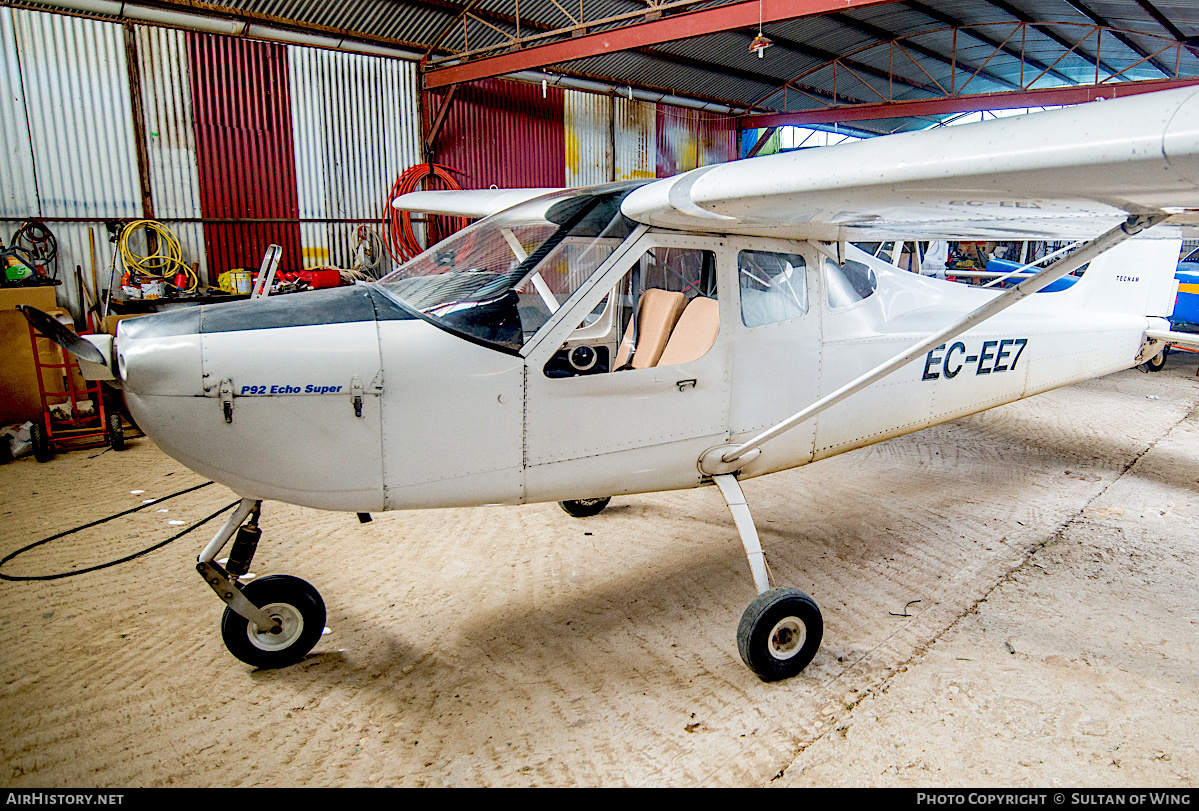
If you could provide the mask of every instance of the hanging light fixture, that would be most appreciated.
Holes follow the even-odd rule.
[[[762,31],[763,21],[763,6],[764,0],[759,0],[759,31],[753,40],[750,45],[750,52],[755,53],[759,59],[763,58],[765,49],[773,44],[771,40],[765,36]]]
[[[759,58],[763,58],[764,50],[773,44],[771,40],[759,32],[750,45],[750,49],[751,53],[755,53]]]

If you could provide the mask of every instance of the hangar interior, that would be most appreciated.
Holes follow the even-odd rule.
[[[1127,2],[797,3],[613,0],[609,2],[453,2],[400,0],[339,6],[315,3],[123,3],[83,0],[60,4],[6,2],[3,7],[4,152],[0,217],[9,238],[28,220],[45,226],[15,244],[38,245],[47,273],[58,273],[58,302],[81,324],[88,307],[73,272],[80,267],[91,302],[122,297],[115,224],[151,220],[165,226],[178,244],[176,270],[186,265],[183,291],[162,273],[164,295],[219,288],[220,276],[237,269],[257,270],[269,244],[281,245],[281,272],[362,266],[371,274],[423,244],[425,235],[384,228],[387,197],[407,169],[424,162],[446,166],[450,184],[464,188],[558,188],[674,174],[787,147],[814,144],[785,130],[801,126],[852,138],[923,129],[981,111],[1044,107],[1191,84],[1199,74],[1193,7],[1164,0]],[[152,254],[141,229],[128,235],[129,258]],[[440,179],[414,181],[435,188]]]
[[[112,336],[140,317],[269,296],[278,310],[304,311],[308,296],[340,289],[347,298],[424,253],[471,223],[466,215],[409,213],[391,205],[399,195],[426,190],[573,189],[663,178],[754,158],[1199,85],[1199,6],[1189,0],[371,0],[338,4],[296,0],[64,0],[0,2],[0,392],[0,505],[12,519],[1,554],[84,519],[53,521],[24,492],[47,491],[90,516],[137,507],[139,469],[163,478],[176,472],[141,431],[116,387],[86,379],[65,352],[16,309],[35,306],[77,334]],[[899,483],[859,520],[845,516],[807,531],[808,552],[782,554],[769,573],[814,570],[848,580],[859,559],[884,585],[864,599],[890,617],[911,617],[905,594],[941,594],[914,630],[863,633],[863,645],[837,642],[811,666],[820,685],[794,698],[808,719],[794,728],[776,724],[791,699],[726,674],[728,640],[687,617],[671,627],[701,639],[700,651],[643,691],[646,668],[686,654],[637,609],[619,637],[644,646],[636,665],[612,668],[616,695],[673,724],[670,734],[641,728],[635,712],[601,701],[584,721],[567,711],[568,696],[605,686],[561,646],[532,659],[565,672],[560,683],[507,693],[469,671],[467,645],[443,643],[419,613],[420,644],[371,639],[372,676],[410,697],[404,680],[442,698],[437,710],[463,695],[526,719],[439,734],[431,707],[405,732],[400,709],[361,710],[354,696],[388,702],[349,673],[371,657],[318,653],[302,665],[316,682],[282,682],[245,669],[218,681],[239,696],[265,684],[314,709],[341,675],[359,692],[329,698],[327,707],[354,719],[371,762],[337,755],[330,764],[288,740],[295,733],[348,749],[353,742],[333,720],[294,722],[285,698],[265,699],[267,739],[282,744],[271,778],[237,766],[227,785],[838,785],[837,759],[853,764],[856,785],[919,785],[1060,780],[1122,786],[1122,779],[1195,786],[1199,754],[1175,726],[1190,723],[1185,712],[1162,732],[1173,747],[1133,729],[1144,716],[1100,724],[1076,706],[1036,727],[1058,743],[1102,726],[1103,746],[1036,768],[1007,749],[1002,767],[945,754],[973,734],[970,725],[881,778],[870,755],[851,756],[844,731],[869,699],[920,693],[902,674],[943,638],[984,633],[964,620],[1009,586],[1031,601],[1037,590],[1022,579],[1041,548],[1086,537],[1085,509],[1112,523],[1132,509],[1116,497],[1135,464],[1169,468],[1176,447],[1193,450],[1194,364],[1175,351],[1172,375],[1109,379],[1003,418],[995,435],[973,417],[929,430],[944,447],[898,438],[829,465],[855,500],[872,497],[855,485],[858,461],[906,464],[938,481],[960,513],[906,519],[898,514],[922,495]],[[148,754],[141,770],[110,754],[79,758],[73,703],[56,705],[43,727],[30,689],[73,679],[24,652],[13,660],[2,724],[8,786],[224,785],[205,771],[229,743],[217,737],[172,766]],[[1071,244],[1049,238],[1018,241],[963,239],[858,243],[857,247],[896,268],[978,287],[1055,258]],[[664,562],[632,520],[659,521],[686,546],[691,518],[733,538],[725,506],[743,521],[727,492],[726,504],[690,499],[677,511],[663,495],[617,510],[611,522],[642,544],[633,562],[696,594],[710,594],[744,574],[745,558],[695,549],[698,574]],[[556,571],[535,582],[562,617],[513,619],[488,596],[486,615],[504,628],[482,645],[495,671],[522,676],[521,654],[579,610],[605,617],[644,593],[657,608],[672,598],[647,574],[598,588],[595,607]],[[997,464],[1014,444],[1038,457],[1017,480],[1058,495],[997,510],[1023,528],[1007,535],[986,529],[994,505],[954,488],[948,454],[972,467],[976,450]],[[434,509],[434,524],[401,528],[428,541],[465,531],[480,555],[529,528],[509,512],[492,527],[478,505],[511,503],[484,489],[460,497],[467,519]],[[1130,430],[1087,464],[1089,433],[1073,423],[1032,442],[1014,434],[1057,409],[1095,409]],[[976,566],[967,549],[891,555],[877,539],[894,524],[959,540],[958,521],[969,524],[986,553]],[[1199,241],[1183,241],[1173,330],[1199,333]],[[685,292],[711,283],[704,266],[718,245],[666,241],[675,272],[686,264]],[[970,700],[1014,749],[1017,687],[1007,683],[1002,701]],[[1122,778],[1095,765],[1118,748],[1112,728],[1152,753]],[[22,612],[36,609],[39,559],[25,556],[11,600]],[[372,532],[370,505],[360,509],[367,571],[378,575],[390,550]],[[873,745],[880,753],[904,725],[894,708],[875,707]],[[132,674],[121,682],[170,718],[186,712]],[[1184,630],[1154,628],[1198,662],[1190,596]],[[852,598],[829,595],[832,630],[854,629]],[[1163,589],[1174,599],[1190,586],[1184,567],[1161,561]],[[1185,485],[1152,520],[1192,521]],[[829,515],[838,509],[810,475],[789,481]],[[135,498],[81,503],[100,477]],[[336,456],[354,447],[323,435],[288,440]],[[979,471],[973,484],[1023,502],[1016,486]],[[736,718],[729,695],[752,695],[762,708],[752,721]],[[108,738],[134,746],[111,711],[96,711]],[[527,461],[553,442],[524,431],[519,451]],[[633,348],[611,346],[611,368],[639,368]],[[1195,680],[1169,668],[1154,684],[1163,694]],[[426,576],[470,568],[417,554]],[[280,514],[282,527],[303,535],[308,506]],[[641,735],[653,751],[620,764],[622,747]],[[1127,548],[1150,544],[1153,529],[1122,527]],[[224,420],[244,419],[252,407],[230,392]],[[1110,544],[1086,563],[1099,571],[1126,550]],[[1032,693],[1051,703],[1054,673],[1039,672]],[[554,532],[549,509],[533,513],[531,535]],[[575,517],[595,507],[583,492],[561,504]],[[937,565],[946,564],[961,593],[942,595]],[[904,592],[897,557],[918,572],[918,586]],[[356,416],[375,384],[354,376]],[[518,740],[516,750],[482,753],[500,733]],[[576,727],[551,745],[534,741],[559,723]],[[402,737],[418,756],[395,759],[386,743]],[[188,507],[188,531],[203,525],[206,501]],[[548,568],[588,564],[555,548]],[[1133,688],[1135,678],[1106,670],[1112,691]],[[152,669],[165,675],[174,654],[154,648]],[[8,643],[33,644],[14,613]],[[177,465],[180,484],[199,489],[205,477]],[[50,598],[57,605],[87,596],[82,584]],[[421,429],[432,435],[454,429],[449,413]],[[1142,372],[1166,367],[1166,349],[1138,364]],[[624,619],[586,622],[595,640]],[[451,594],[445,604],[469,615],[470,595]],[[113,641],[78,644],[105,661]],[[1160,397],[1169,403],[1156,417],[1135,407]],[[716,598],[717,613],[738,614],[737,598]],[[693,686],[716,673],[718,699]],[[170,672],[163,681],[187,693],[187,674]],[[788,496],[762,491],[764,502],[784,510]],[[846,296],[869,297],[847,271]],[[515,553],[527,563],[539,553],[532,539]],[[210,638],[202,656],[229,658]],[[959,685],[930,676],[930,693]],[[120,610],[106,605],[97,614],[124,623]],[[664,336],[652,365],[673,352]],[[216,715],[231,726],[239,717],[224,706]],[[187,748],[182,732],[166,734],[173,747]],[[1009,659],[984,659],[1007,676]],[[328,564],[306,552],[300,568]],[[595,733],[603,717],[621,734]],[[1047,459],[1060,447],[1069,469]],[[58,481],[54,464],[77,465]],[[517,399],[545,381],[522,382]],[[171,600],[158,586],[145,600]],[[1005,338],[1012,353],[1029,339]]]
[[[397,195],[417,189],[562,188],[658,178],[748,157],[1188,85],[1199,79],[1194,8],[1173,2],[907,2],[794,3],[633,0],[507,3],[410,0],[334,7],[313,3],[79,2],[57,4],[6,2],[0,8],[5,149],[0,164],[0,217],[7,287],[5,308],[31,303],[68,314],[75,329],[112,333],[123,317],[246,296],[273,261],[271,292],[296,292],[379,278],[469,220],[396,212],[389,205]],[[937,273],[956,268],[962,281],[984,283],[1016,267],[987,261],[1030,262],[1061,246],[1052,242],[924,244],[870,247],[907,268]],[[2,425],[22,424],[43,412],[33,355],[21,321],[7,312]]]

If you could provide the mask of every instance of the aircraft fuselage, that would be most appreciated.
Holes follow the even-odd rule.
[[[559,293],[566,298],[514,351],[456,330],[403,304],[384,283],[164,313],[122,324],[117,343],[127,402],[138,424],[168,455],[244,496],[354,512],[568,500],[705,485],[695,460],[709,447],[739,441],[776,423],[985,302],[996,292],[909,274],[850,247],[854,279],[808,242],[640,230],[618,245],[584,283]],[[1143,263],[1177,259],[1176,242],[1132,241],[1095,261],[1080,282],[1066,291],[1039,294],[944,345],[781,437],[744,468],[742,479],[790,468],[1138,363],[1148,314],[1173,295]],[[698,357],[617,370],[615,355],[655,267],[695,260],[719,325],[710,346]],[[789,299],[777,305],[766,274],[785,267]],[[528,285],[515,291],[514,306],[538,294]],[[663,289],[683,286],[663,271]],[[599,369],[574,362],[606,357]]]

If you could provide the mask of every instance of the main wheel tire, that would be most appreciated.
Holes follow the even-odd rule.
[[[561,501],[558,505],[570,515],[577,518],[590,517],[598,514],[604,510],[611,501],[611,497]]]
[[[40,463],[44,463],[50,461],[55,455],[55,450],[46,432],[44,425],[40,422],[35,422],[31,425],[30,434],[30,438],[34,458]]]
[[[325,606],[317,590],[302,579],[286,575],[270,575],[250,582],[241,589],[250,602],[281,622],[282,631],[278,634],[269,633],[227,607],[224,613],[221,627],[223,640],[228,650],[239,660],[258,668],[278,668],[297,663],[314,647],[323,632],[326,616]]]
[[[1164,348],[1160,353],[1144,363],[1149,372],[1160,372],[1166,365],[1166,358],[1169,351],[1168,348]]]
[[[741,619],[737,633],[738,649],[745,664],[764,681],[776,681],[796,675],[810,663],[819,647],[823,631],[822,615],[815,602],[805,593],[793,588],[776,588],[761,594],[748,606]]]
[[[113,450],[118,451],[124,450],[125,446],[124,428],[123,421],[120,414],[114,412],[109,414],[107,418],[107,441],[109,445]]]

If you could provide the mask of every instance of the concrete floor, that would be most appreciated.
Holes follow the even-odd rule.
[[[803,675],[766,685],[741,665],[733,634],[754,589],[731,519],[715,489],[621,498],[597,518],[574,520],[553,505],[383,514],[364,526],[353,517],[268,503],[255,571],[302,576],[318,587],[327,603],[329,632],[302,664],[279,671],[255,671],[229,656],[219,636],[221,605],[194,572],[194,556],[215,529],[209,527],[126,565],[60,580],[0,584],[0,783],[8,787],[262,786],[1194,786],[1199,779],[1199,532],[1199,382],[1191,355],[1173,356],[1164,373],[1123,372],[744,485],[777,583],[807,590],[823,608],[824,646]],[[141,439],[123,453],[79,450],[44,465],[26,459],[0,467],[0,555],[57,532],[203,481]],[[34,550],[4,566],[6,575],[31,575],[80,568],[141,550],[234,499],[213,486]]]

